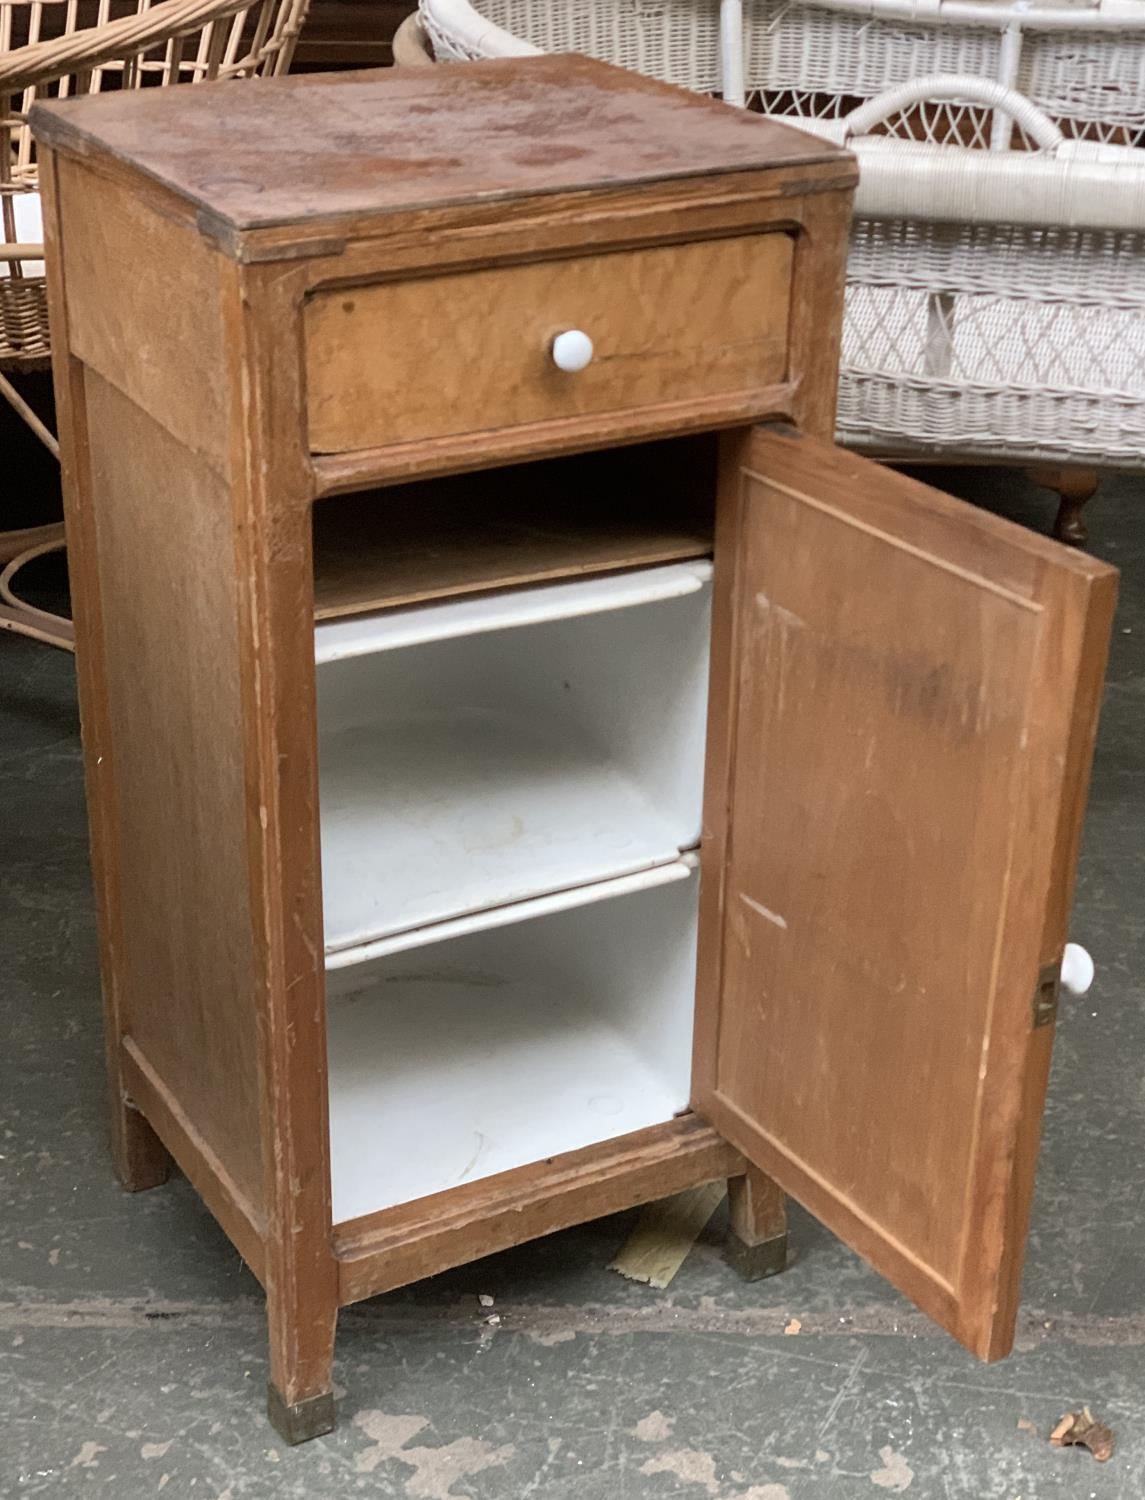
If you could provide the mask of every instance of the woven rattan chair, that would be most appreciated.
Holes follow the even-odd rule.
[[[1016,462],[1062,497],[1055,530],[1066,540],[1084,541],[1081,506],[1096,488],[1099,468],[1141,468],[1145,445],[1145,151],[1130,149],[1145,140],[1145,3],[1141,0],[660,0],[421,0],[421,22],[439,60],[569,49],[584,52],[850,140],[863,162],[852,245],[839,407],[839,437],[847,445],[905,460]]]
[[[35,149],[25,118],[35,99],[285,72],[289,65],[309,0],[92,0],[89,6],[73,0],[0,0],[0,392],[52,453],[59,455],[55,437],[18,392],[10,376],[50,366],[50,346]],[[15,572],[35,557],[63,546],[62,525],[0,534],[0,627],[71,649],[73,642],[71,622],[23,602],[14,591]]]

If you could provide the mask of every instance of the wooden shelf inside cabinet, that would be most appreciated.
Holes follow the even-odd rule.
[[[320,621],[462,594],[706,556],[713,549],[714,439],[699,437],[464,474],[323,499],[314,506],[315,618]]]
[[[174,1156],[267,1291],[271,1419],[291,1442],[330,1430],[337,1308],[553,1230],[729,1176],[734,1262],[750,1272],[782,1267],[788,1191],[969,1349],[995,1359],[1012,1344],[1066,925],[1114,595],[1113,570],[831,445],[855,161],[828,141],[573,55],[116,93],[36,105],[94,878],[97,882],[115,1163],[128,1188],[156,1187]],[[305,119],[307,151],[283,151]]]

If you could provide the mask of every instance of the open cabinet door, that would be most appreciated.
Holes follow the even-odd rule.
[[[1114,569],[787,427],[762,427],[731,440],[724,460],[717,551],[712,724],[707,805],[695,1105],[748,1157],[981,1358],[1010,1351],[1050,1055],[1057,986],[1116,586]]]

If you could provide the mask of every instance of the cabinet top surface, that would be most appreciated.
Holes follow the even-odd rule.
[[[110,156],[174,191],[214,219],[243,230],[565,191],[620,188],[715,173],[835,163],[835,174],[850,178],[846,155],[827,143],[748,113],[583,57],[568,55],[440,66],[424,70],[379,70],[114,93],[36,106],[31,120],[41,142],[73,154]]]

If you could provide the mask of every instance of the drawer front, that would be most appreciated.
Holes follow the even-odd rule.
[[[321,454],[390,446],[603,413],[706,400],[771,386],[785,378],[793,241],[786,234],[775,233],[620,252],[316,293],[306,306],[305,326],[310,451]],[[584,369],[559,370],[551,348],[558,333],[579,329],[592,339],[593,355]]]

